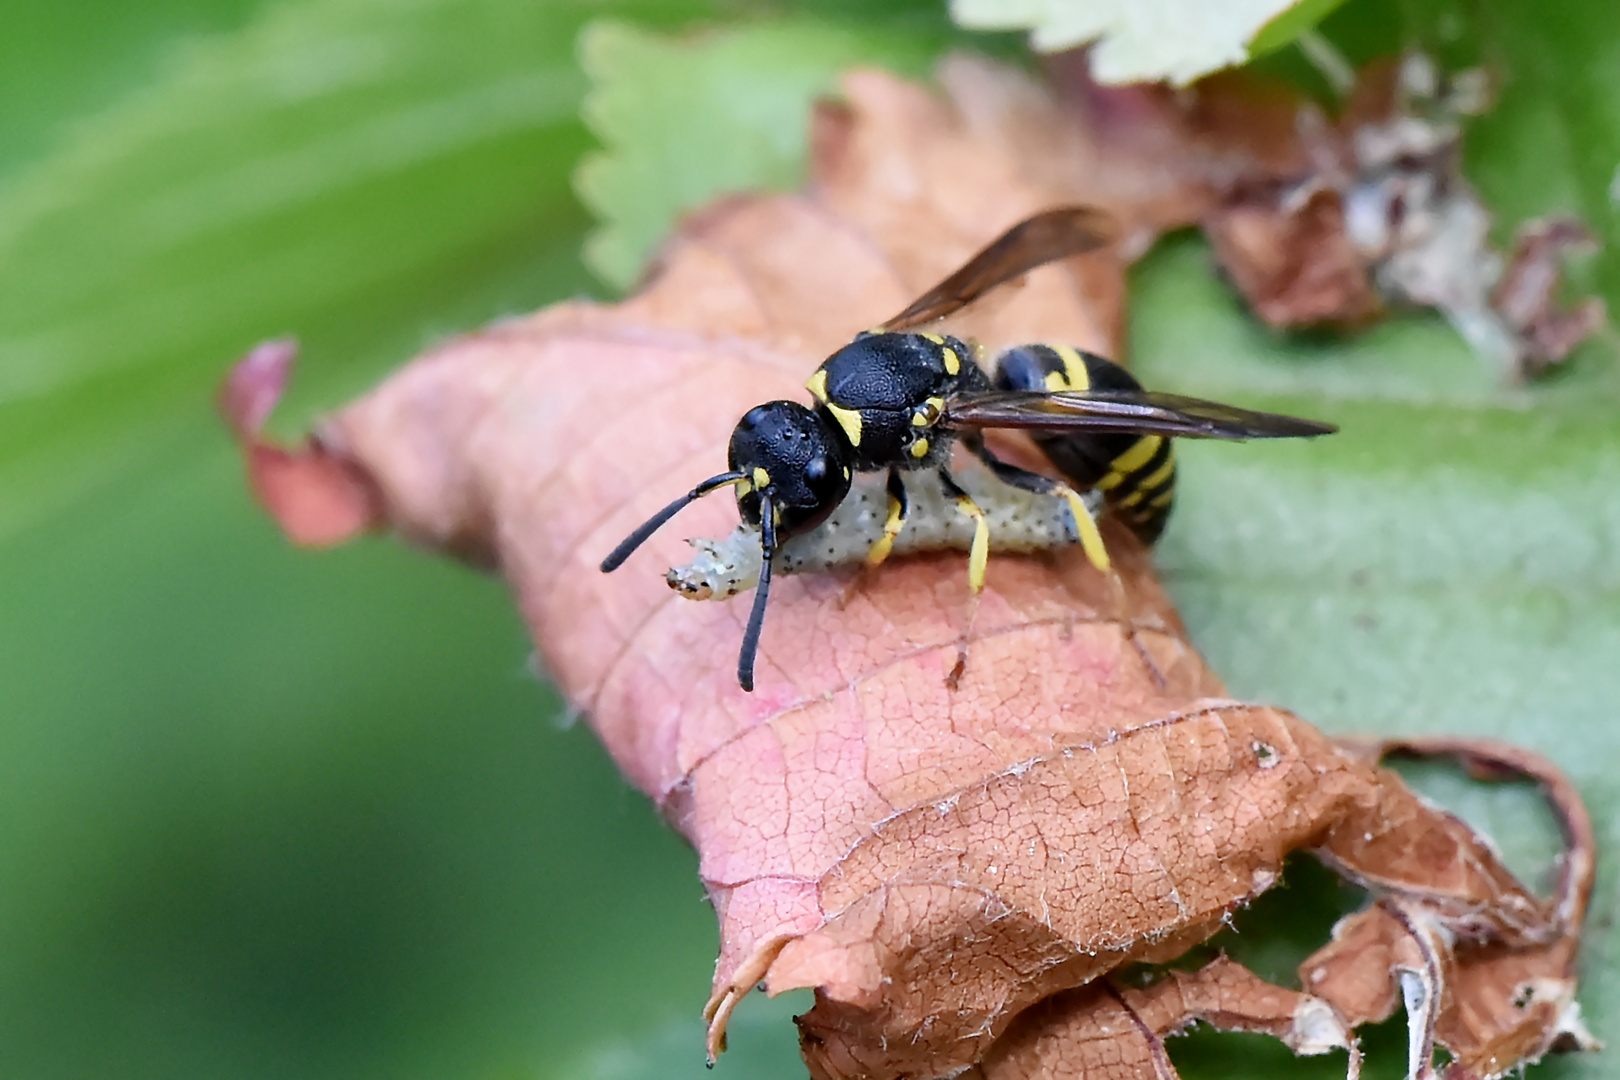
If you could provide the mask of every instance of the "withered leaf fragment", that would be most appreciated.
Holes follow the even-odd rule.
[[[1587,297],[1567,309],[1558,295],[1564,256],[1592,245],[1593,237],[1581,223],[1557,217],[1525,224],[1505,260],[1490,244],[1491,215],[1461,172],[1462,119],[1488,108],[1490,95],[1484,72],[1473,70],[1442,79],[1431,60],[1416,53],[1372,64],[1362,72],[1339,118],[1331,121],[1315,103],[1243,73],[1217,75],[1182,93],[1154,87],[1102,87],[1091,81],[1081,53],[1058,58],[1052,66],[1070,111],[1094,130],[1116,132],[1128,155],[1142,155],[1170,142],[1183,148],[1179,174],[1198,183],[1203,202],[1186,206],[1209,238],[1220,264],[1259,317],[1275,328],[1360,327],[1401,306],[1433,308],[1443,314],[1471,346],[1514,379],[1543,373],[1605,325],[1603,301]]]
[[[1591,836],[1578,800],[1548,765],[1495,747],[1420,746],[1530,773],[1548,788],[1570,834],[1563,885],[1551,902],[1530,895],[1468,827],[1416,798],[1371,750],[1334,742],[1288,712],[1231,701],[1195,652],[1129,531],[1103,519],[1116,574],[1103,576],[1076,549],[991,559],[987,587],[974,604],[954,553],[896,558],[876,573],[837,572],[784,579],[762,642],[756,693],[739,690],[730,669],[743,605],[682,602],[659,578],[684,552],[679,535],[723,536],[736,511],[715,501],[695,506],[611,577],[595,566],[627,529],[711,470],[741,409],[791,395],[825,354],[904,304],[1006,226],[1044,205],[1103,201],[1144,238],[1203,197],[1172,159],[1121,153],[1129,178],[1108,172],[1109,148],[1024,77],[974,60],[945,67],[942,97],[871,71],[848,76],[842,104],[819,115],[811,194],[725,201],[688,220],[642,293],[617,306],[569,303],[439,346],[324,423],[309,447],[268,457],[255,429],[275,388],[255,379],[255,407],[232,409],[260,494],[300,537],[333,540],[338,529],[305,530],[265,473],[294,474],[356,530],[378,519],[403,535],[496,565],[512,585],[547,667],[628,776],[694,846],[722,930],[709,1033],[717,1052],[731,1011],[752,988],[815,987],[817,1004],[801,1021],[805,1056],[814,1077],[1074,1076],[1171,1077],[1162,1039],[1193,1019],[1274,1034],[1302,1053],[1353,1046],[1353,1026],[1408,1003],[1418,1075],[1436,1043],[1453,1049],[1459,1076],[1495,1076],[1550,1049],[1591,1045],[1578,1024],[1571,964],[1590,882]],[[1306,965],[1303,992],[1267,986],[1229,961],[1143,989],[1111,981],[1122,963],[1175,959],[1275,881],[1285,856],[1309,849],[1377,898]],[[1109,254],[1042,269],[957,328],[992,347],[1042,338],[1117,353],[1124,266]]]

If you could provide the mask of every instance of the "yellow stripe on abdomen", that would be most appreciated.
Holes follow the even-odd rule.
[[[1141,438],[1127,450],[1111,461],[1111,470],[1122,475],[1127,475],[1143,467],[1158,453],[1164,441],[1163,436],[1149,435]]]
[[[1159,451],[1164,439],[1160,436],[1153,435],[1140,438],[1128,449],[1110,463],[1110,472],[1097,482],[1096,489],[1106,492],[1111,491],[1127,480],[1131,474],[1145,466]]]
[[[1173,447],[1167,440],[1161,440],[1162,447],[1135,470],[1125,475],[1111,497],[1115,505],[1122,510],[1131,509],[1159,494],[1161,490],[1173,490],[1175,470]]]

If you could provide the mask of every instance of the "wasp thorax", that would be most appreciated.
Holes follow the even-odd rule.
[[[972,347],[957,338],[927,333],[876,333],[864,335],[830,355],[806,384],[829,423],[836,424],[851,447],[851,464],[858,470],[934,467],[943,461],[951,440],[943,433],[931,436],[924,429],[939,421],[946,396],[964,390],[988,389],[984,375],[972,359]]]
[[[851,470],[843,444],[816,412],[796,402],[781,400],[759,405],[745,414],[734,429],[729,446],[730,469],[747,477],[738,487],[738,504],[743,519],[752,524],[760,523],[762,496],[770,499],[779,535],[787,536],[818,526],[847,495],[851,481]]]

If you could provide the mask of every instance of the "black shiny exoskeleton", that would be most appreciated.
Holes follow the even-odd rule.
[[[1162,533],[1173,503],[1176,468],[1172,441],[1167,435],[1124,433],[1059,434],[1036,431],[1031,436],[1061,474],[1080,490],[1101,489],[1111,510],[1147,545],[1153,545]],[[1006,350],[997,359],[994,384],[999,391],[1065,391],[1130,395],[1142,392],[1142,385],[1123,367],[1095,354],[1063,346],[1025,345]]]
[[[722,487],[735,487],[742,519],[760,529],[762,568],[739,659],[738,683],[749,691],[775,554],[781,541],[819,526],[848,494],[853,472],[888,470],[889,511],[882,536],[869,550],[868,563],[884,561],[903,526],[908,508],[902,472],[929,469],[976,526],[969,559],[969,586],[976,591],[983,585],[990,536],[985,516],[951,476],[950,449],[959,440],[1002,481],[1021,489],[1067,497],[1086,553],[1098,569],[1109,570],[1108,552],[1078,492],[1094,488],[1147,543],[1159,536],[1172,503],[1175,470],[1171,436],[1237,439],[1320,435],[1336,430],[1330,425],[1144,390],[1124,369],[1100,357],[1064,345],[1025,345],[997,357],[995,383],[976,361],[976,346],[955,337],[908,330],[953,313],[995,286],[1051,261],[1102,246],[1113,237],[1109,215],[1093,208],[1069,207],[1038,214],[1013,227],[896,317],[829,355],[806,383],[816,406],[776,400],[752,409],[740,420],[729,442],[729,470],[705,481],[661,510],[626,538],[601,564],[611,572],[683,506]],[[984,445],[981,428],[1027,428],[1068,483],[1003,463]]]

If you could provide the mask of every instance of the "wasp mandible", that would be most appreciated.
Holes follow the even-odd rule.
[[[985,515],[951,475],[950,452],[958,441],[1007,485],[1067,499],[1089,561],[1105,573],[1111,569],[1106,547],[1078,492],[1101,489],[1109,505],[1148,544],[1159,536],[1173,501],[1175,469],[1171,437],[1234,439],[1318,436],[1337,430],[1332,425],[1144,389],[1125,369],[1099,356],[1066,345],[1026,344],[1003,351],[993,360],[994,382],[978,361],[979,347],[956,337],[914,329],[952,314],[992,289],[1046,263],[1105,246],[1118,231],[1111,215],[1094,207],[1064,207],[1041,212],[1015,225],[895,317],[829,355],[806,382],[815,405],[777,399],[750,409],[730,436],[727,472],[712,476],[662,509],[628,536],[600,565],[610,573],[686,504],[725,487],[734,487],[742,520],[759,529],[763,563],[739,658],[738,683],[749,692],[769,589],[772,561],[780,541],[820,525],[848,494],[854,472],[887,471],[888,512],[882,536],[867,553],[868,564],[882,563],[907,520],[903,471],[931,470],[975,528],[969,556],[969,586],[975,593],[983,587],[990,544]],[[1000,459],[983,443],[983,428],[1027,429],[1067,481],[1032,473]]]

